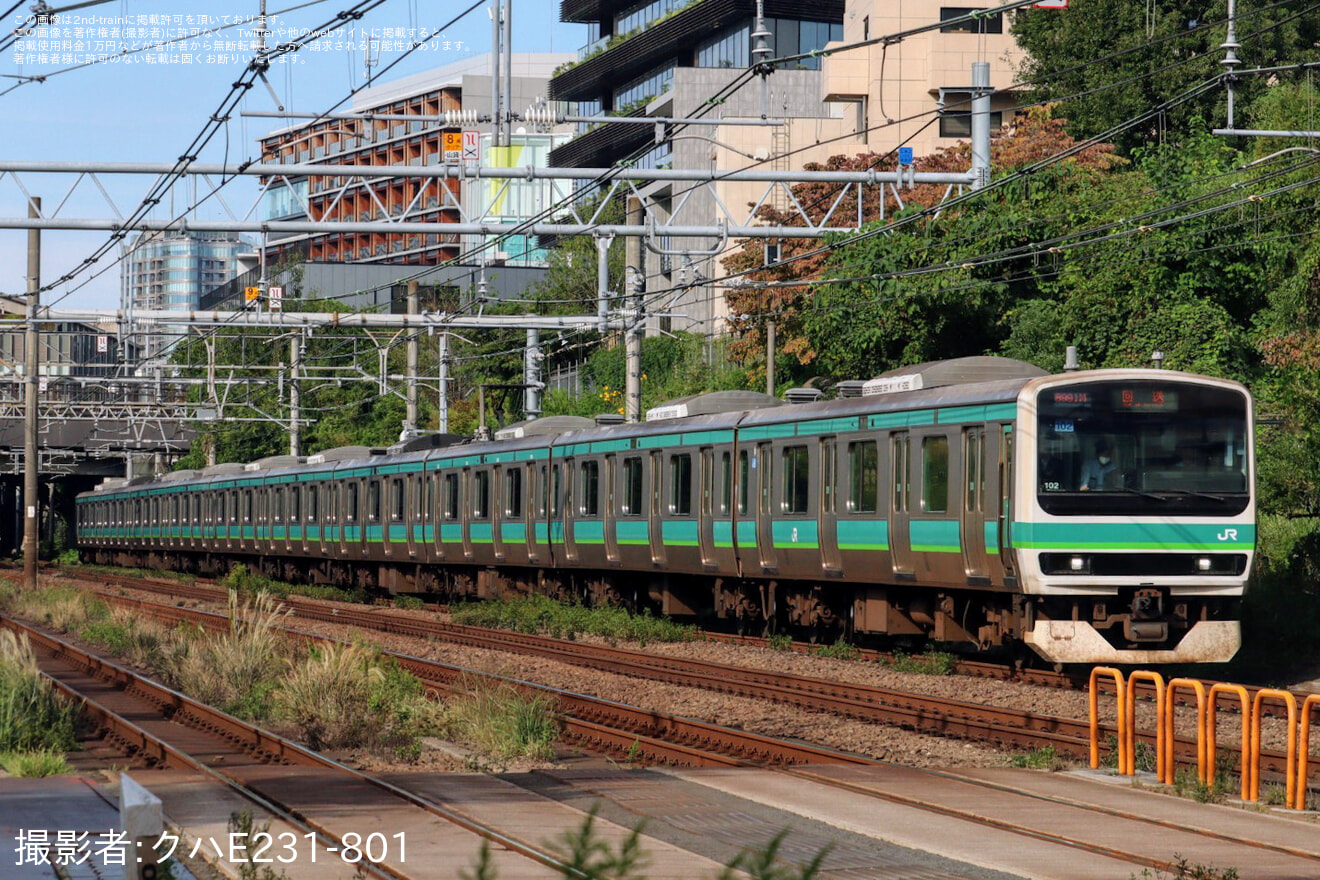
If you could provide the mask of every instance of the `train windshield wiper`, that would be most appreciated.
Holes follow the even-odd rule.
[[[1165,496],[1142,490],[1124,487],[1119,489],[1109,490],[1104,490],[1107,492],[1133,494],[1163,503],[1167,503],[1170,499]]]
[[[1226,503],[1229,500],[1226,495],[1205,492],[1193,490],[1175,489],[1160,490],[1169,494],[1181,496],[1190,496],[1207,499],[1222,503]]]

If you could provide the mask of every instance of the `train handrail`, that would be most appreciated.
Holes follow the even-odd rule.
[[[1135,685],[1138,680],[1150,682],[1155,687],[1156,736],[1156,775],[1160,780],[1164,780],[1166,739],[1164,721],[1166,702],[1166,692],[1164,679],[1160,674],[1151,670],[1134,670],[1129,676],[1124,708],[1126,715],[1128,760],[1129,775],[1136,774],[1136,689]]]
[[[1197,718],[1196,735],[1198,779],[1204,784],[1211,784],[1212,762],[1208,756],[1206,729],[1207,710],[1206,705],[1207,696],[1204,683],[1196,679],[1174,678],[1168,682],[1165,694],[1165,708],[1163,724],[1166,731],[1164,773],[1160,778],[1163,783],[1171,785],[1175,783],[1175,758],[1174,754],[1175,736],[1175,694],[1181,688],[1190,688],[1196,695]]]
[[[1232,693],[1239,697],[1243,722],[1243,731],[1241,741],[1241,800],[1249,801],[1250,785],[1250,772],[1248,768],[1252,707],[1251,697],[1243,685],[1219,682],[1212,685],[1207,696],[1207,715],[1206,732],[1207,750],[1211,764],[1212,780],[1216,758],[1216,724],[1217,704],[1216,697],[1221,693]]]
[[[1091,669],[1088,693],[1090,728],[1090,768],[1097,769],[1099,765],[1098,678],[1102,675],[1110,676],[1114,679],[1116,694],[1116,715],[1118,731],[1118,737],[1116,749],[1118,773],[1126,775],[1130,772],[1125,765],[1127,732],[1124,704],[1126,690],[1124,678],[1121,671],[1112,667],[1098,666]]]
[[[1301,718],[1296,769],[1297,786],[1295,792],[1295,800],[1290,801],[1290,806],[1296,810],[1306,810],[1307,779],[1309,768],[1310,716],[1312,708],[1320,705],[1320,694],[1310,694],[1305,698],[1300,709]]]
[[[1286,766],[1286,803],[1291,805],[1294,801],[1295,781],[1292,769],[1296,760],[1297,746],[1297,698],[1290,692],[1272,688],[1262,688],[1257,691],[1253,700],[1250,751],[1250,771],[1251,775],[1250,802],[1259,801],[1261,734],[1261,707],[1266,699],[1280,699],[1288,709],[1288,734]]]

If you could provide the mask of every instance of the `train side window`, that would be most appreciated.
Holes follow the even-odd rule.
[[[274,523],[279,523],[283,521],[284,498],[285,491],[283,486],[269,490],[272,494],[272,502],[271,507],[272,519]]]
[[[948,503],[949,463],[949,447],[948,438],[943,436],[933,436],[922,439],[922,489],[921,502],[922,510],[929,513],[946,513]]]
[[[561,481],[561,470],[560,465],[556,464],[551,467],[550,504],[550,515],[552,519],[558,519],[561,512],[561,495],[560,491]]]
[[[738,452],[738,502],[737,511],[739,515],[747,515],[749,511],[749,495],[750,475],[749,454],[746,449]]]
[[[850,483],[848,508],[851,513],[873,513],[877,511],[878,501],[878,444],[874,440],[849,443],[849,461]]]
[[[582,483],[582,496],[580,500],[580,510],[582,515],[588,517],[595,517],[599,515],[599,461],[585,461],[581,463]]]
[[[422,517],[424,519],[431,519],[434,508],[436,475],[432,474],[424,477],[425,489],[425,506]]]
[[[701,503],[701,515],[709,516],[712,512],[714,489],[714,475],[713,453],[709,450],[702,450],[701,455],[701,477],[702,491],[700,505]]]
[[[718,513],[722,515],[729,515],[732,501],[733,474],[731,452],[723,451],[720,459],[721,477],[721,486],[718,507]]]
[[[523,516],[522,505],[522,482],[523,472],[521,466],[513,465],[506,471],[504,480],[505,486],[505,516],[514,519],[519,519]]]
[[[807,446],[798,446],[784,447],[781,452],[783,481],[781,508],[784,513],[795,514],[805,514],[809,508],[808,492],[810,479],[809,452]]]
[[[243,491],[243,521],[246,523],[252,523],[254,515],[254,500],[253,498],[254,492],[251,488]]]
[[[964,433],[964,450],[965,454],[964,471],[965,493],[965,507],[968,512],[983,511],[983,496],[985,487],[984,456],[984,448],[983,435],[981,429],[971,429]]]
[[[458,518],[459,504],[459,479],[457,473],[445,473],[444,478],[444,506],[443,517],[447,520],[454,520]]]
[[[345,517],[346,522],[356,522],[359,518],[359,501],[360,491],[358,483],[355,481],[348,484],[347,502],[346,506]]]
[[[891,482],[893,489],[893,512],[908,511],[908,500],[910,493],[911,470],[909,452],[909,436],[905,433],[893,435],[891,442],[891,457],[892,467]]]
[[[624,460],[623,475],[624,479],[622,512],[626,515],[637,516],[642,514],[644,505],[643,494],[643,463],[641,457],[629,457]]]
[[[373,479],[368,482],[368,499],[366,512],[368,521],[373,522],[379,521],[381,517],[381,481],[377,479]]]
[[[670,474],[671,486],[670,509],[671,514],[678,516],[686,516],[691,515],[692,479],[692,458],[690,454],[683,454],[670,456]]]
[[[489,471],[473,471],[472,476],[473,497],[472,502],[472,513],[474,518],[483,520],[489,518]]]
[[[287,500],[288,506],[288,522],[293,524],[301,521],[301,489],[296,485],[290,485],[288,488]]]
[[[548,476],[548,467],[545,463],[538,466],[536,480],[536,515],[540,518],[545,518],[547,514]]]
[[[823,510],[829,513],[836,513],[837,479],[837,443],[831,440],[821,442],[821,464],[820,475],[822,504]]]
[[[413,508],[412,517],[414,522],[421,522],[425,517],[425,512],[424,497],[430,498],[427,490],[428,482],[423,474],[419,474],[414,481],[413,492]]]
[[[405,512],[405,491],[403,478],[396,478],[391,481],[391,520],[395,522],[399,522],[403,521]]]
[[[316,522],[318,517],[317,492],[317,488],[314,485],[306,487],[306,495],[305,502],[307,522]]]

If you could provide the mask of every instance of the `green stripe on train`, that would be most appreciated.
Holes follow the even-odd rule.
[[[1012,545],[1024,549],[1156,550],[1177,551],[1253,550],[1256,542],[1256,526],[1252,523],[1227,521],[1222,523],[1099,523],[1080,521],[1065,523],[1035,523],[1015,522],[1012,526]]]

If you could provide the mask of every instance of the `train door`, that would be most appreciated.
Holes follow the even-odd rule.
[[[563,476],[560,486],[563,529],[562,531],[565,561],[576,564],[579,558],[576,530],[577,526],[577,513],[574,488],[579,469],[575,459],[569,458],[562,463]]]
[[[891,487],[889,540],[892,563],[895,576],[911,580],[914,575],[914,563],[911,549],[909,509],[912,482],[911,473],[910,438],[908,431],[898,431],[890,433],[890,483]]]
[[[492,481],[496,497],[491,507],[491,539],[494,558],[498,561],[505,561],[505,551],[502,531],[504,522],[509,510],[508,505],[510,500],[509,489],[505,484],[506,468],[501,465],[496,465],[492,471]],[[516,469],[518,464],[512,463],[508,470]]]
[[[463,552],[466,559],[472,559],[474,555],[472,537],[473,504],[477,497],[477,488],[475,484],[478,473],[468,468],[463,468],[461,479],[463,494],[459,507]]]
[[[778,562],[773,540],[774,502],[773,473],[773,452],[771,443],[759,443],[751,460],[751,470],[756,476],[755,482],[757,489],[756,514],[757,532],[756,539],[759,552],[761,570],[766,573],[777,573]]]
[[[617,564],[620,560],[617,530],[617,522],[618,508],[616,504],[616,484],[617,458],[615,454],[607,454],[604,461],[603,490],[603,505],[602,510],[604,539],[607,562]]]
[[[987,540],[986,493],[987,488],[986,455],[986,432],[984,426],[972,426],[963,429],[962,444],[963,451],[961,523],[964,568],[970,584],[988,585],[987,555],[993,549]],[[995,522],[992,510],[991,525]]]
[[[544,463],[537,464],[529,462],[526,466],[525,477],[527,488],[527,497],[525,506],[526,540],[528,559],[530,563],[541,563],[543,548],[548,542],[548,534],[543,542],[537,529],[546,523],[548,466]]]
[[[425,477],[423,473],[419,472],[410,478],[406,478],[408,491],[407,518],[405,534],[409,558],[417,558],[419,547],[422,540],[421,535],[424,524],[426,507],[424,503]]]
[[[839,480],[838,469],[838,443],[835,437],[821,439],[820,451],[819,508],[818,529],[822,568],[827,575],[838,576],[842,574],[842,560],[838,543],[838,519],[837,500]]]
[[[713,448],[702,447],[699,454],[699,475],[700,495],[698,507],[698,536],[702,567],[706,570],[711,570],[717,567],[714,544],[715,475],[715,465]]]
[[[663,453],[659,451],[651,451],[649,464],[650,476],[649,526],[648,531],[653,566],[664,566],[666,557],[663,533],[663,494],[662,490],[663,462]]]
[[[991,460],[997,461],[998,480],[997,505],[997,549],[1005,580],[1016,579],[1015,561],[1012,546],[1012,489],[1014,481],[1014,438],[1012,425],[1002,425],[998,437],[999,441],[995,456]]]

